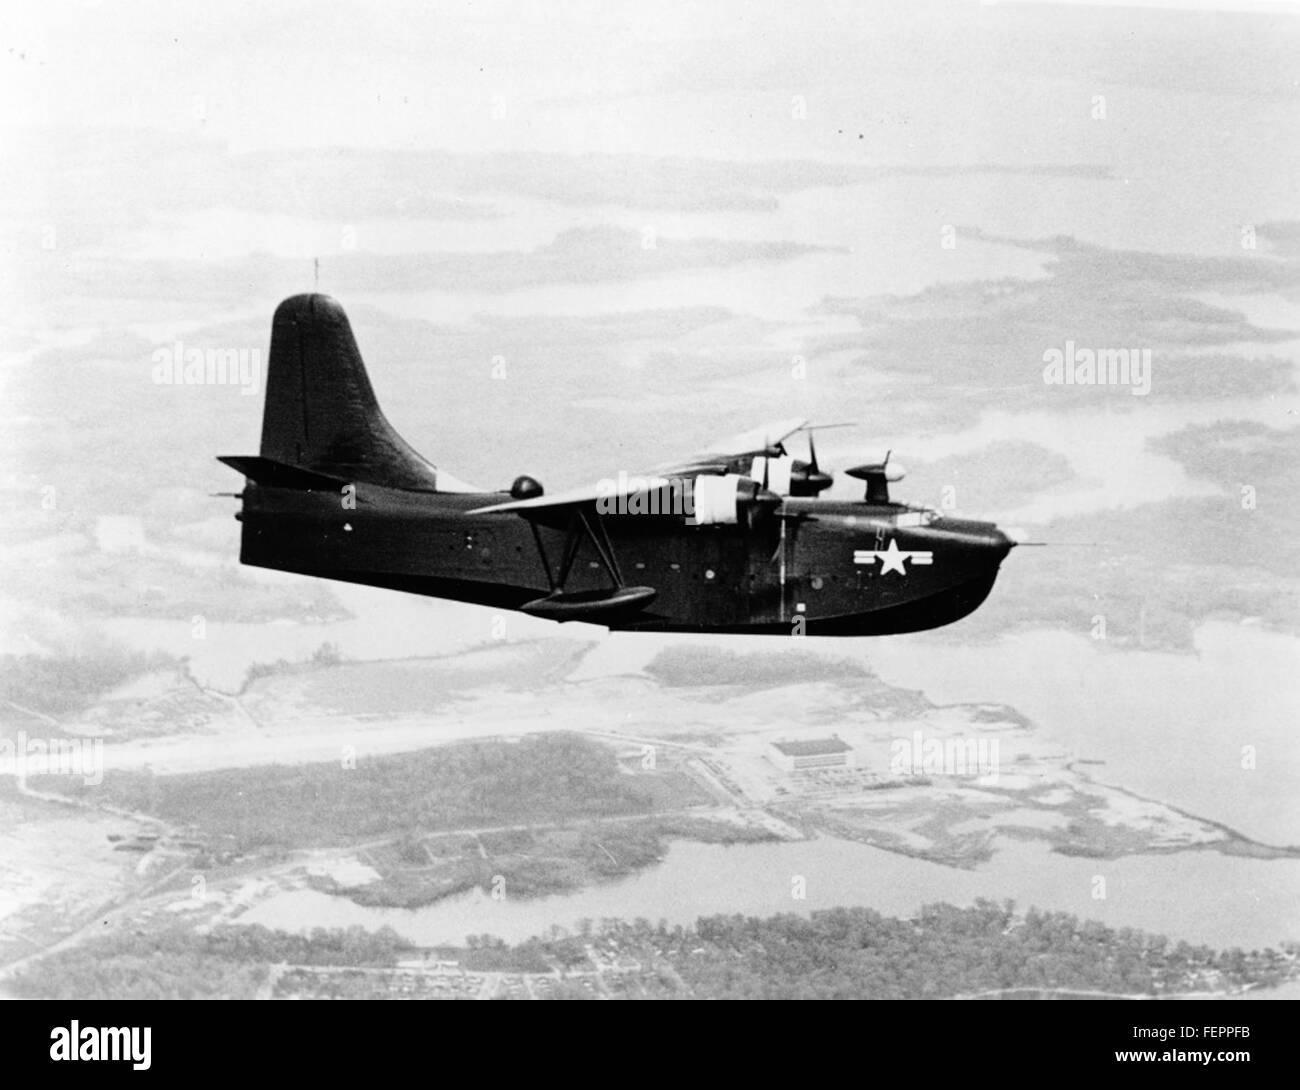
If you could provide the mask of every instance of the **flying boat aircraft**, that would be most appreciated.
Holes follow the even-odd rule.
[[[912,632],[946,625],[972,613],[989,594],[1014,541],[990,522],[952,518],[892,499],[889,489],[904,473],[889,457],[845,471],[865,485],[860,500],[822,498],[834,480],[818,463],[813,429],[802,418],[775,422],[711,444],[699,452],[633,473],[625,471],[583,487],[549,493],[526,473],[498,492],[473,489],[423,458],[390,425],[377,402],[348,320],[340,304],[319,293],[285,299],[274,314],[259,454],[219,459],[246,477],[237,519],[241,520],[241,563],[512,610],[559,622],[583,621],[621,630],[861,636]],[[794,459],[786,445],[798,434],[808,435],[809,459]]]

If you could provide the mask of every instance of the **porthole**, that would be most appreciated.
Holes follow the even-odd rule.
[[[704,573],[704,578],[710,581],[714,579],[716,574],[713,569],[706,569]]]
[[[819,590],[823,588],[824,584],[824,580],[819,576],[814,576],[811,580],[811,587],[815,590]]]

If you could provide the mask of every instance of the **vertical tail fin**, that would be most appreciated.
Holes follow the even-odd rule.
[[[393,429],[378,406],[346,314],[336,300],[321,294],[303,294],[286,299],[275,311],[270,348],[260,454],[265,459],[347,480],[413,490],[437,490],[437,471]]]

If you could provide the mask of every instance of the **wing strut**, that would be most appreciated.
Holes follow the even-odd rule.
[[[544,570],[549,588],[554,593],[557,589],[557,585],[536,524],[532,519],[528,521],[537,550]]]
[[[553,571],[536,523],[528,519],[550,589],[549,595],[524,604],[524,612],[554,620],[603,620],[614,614],[636,613],[645,608],[658,594],[653,588],[641,586],[633,587],[626,586],[603,519],[594,510],[589,513],[585,505],[575,505],[571,512],[558,570]],[[612,587],[583,591],[569,591],[565,588],[584,537],[590,541],[604,570],[612,583]]]
[[[594,528],[584,509],[579,508],[577,513],[592,542],[607,573],[617,589],[621,589],[625,584],[602,519],[596,514]]]

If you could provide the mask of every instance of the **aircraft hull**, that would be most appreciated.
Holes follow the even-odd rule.
[[[581,535],[563,598],[595,603],[591,611],[537,609],[553,592],[547,573],[555,574],[570,530],[563,525],[531,526],[517,514],[475,516],[466,512],[486,503],[485,496],[409,492],[363,485],[345,499],[330,492],[249,486],[244,492],[242,560],[246,564],[511,610],[525,610],[555,619],[588,621],[621,630],[858,636],[913,632],[949,624],[969,614],[987,598],[1011,544],[992,524],[943,519],[920,526],[909,509],[815,500],[786,502],[792,517],[757,527],[693,526],[666,516],[613,516],[602,520],[625,588],[653,588],[654,595],[621,592],[618,601],[602,602],[602,594],[613,593],[610,577],[591,542]]]

